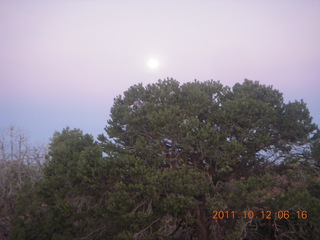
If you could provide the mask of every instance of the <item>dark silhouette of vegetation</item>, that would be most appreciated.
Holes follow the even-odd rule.
[[[195,240],[236,239],[320,239],[320,140],[317,126],[313,123],[306,105],[303,101],[284,103],[281,93],[271,87],[247,80],[230,88],[214,81],[185,83],[181,85],[172,78],[145,86],[139,84],[131,87],[122,95],[115,98],[106,129],[107,136],[100,135],[97,143],[89,134],[83,134],[81,130],[66,128],[61,133],[56,132],[51,140],[48,162],[44,168],[42,178],[34,183],[26,183],[20,191],[16,204],[14,225],[10,239],[38,240],[49,239],[60,240],[79,239],[153,239],[166,240],[191,239]]]

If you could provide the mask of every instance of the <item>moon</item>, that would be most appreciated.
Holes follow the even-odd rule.
[[[154,69],[158,67],[159,63],[157,59],[153,58],[151,59],[149,59],[148,64],[149,68]]]

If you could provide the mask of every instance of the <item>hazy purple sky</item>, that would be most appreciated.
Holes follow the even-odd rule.
[[[263,84],[270,85],[284,93],[285,101],[304,99],[307,104],[316,123],[320,123],[320,0],[254,0],[162,1],[134,1],[72,0],[56,1],[35,0],[31,1],[15,0],[0,0],[0,130],[13,124],[22,129],[35,141],[47,141],[55,130],[60,130],[67,126],[79,128],[95,136],[103,132],[114,98],[134,84],[141,82],[145,85],[170,76],[182,83],[196,79],[203,81],[211,79],[220,81],[225,85],[232,86],[237,82],[242,82],[245,78],[259,81]],[[159,59],[159,66],[156,70],[148,68],[147,60],[152,57]]]

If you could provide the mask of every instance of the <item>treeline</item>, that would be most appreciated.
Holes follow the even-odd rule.
[[[105,129],[107,136],[100,135],[97,141],[80,130],[67,128],[53,134],[45,164],[39,176],[25,178],[22,185],[18,184],[10,214],[11,218],[10,239],[38,240],[49,239],[57,240],[84,239],[135,239],[184,240],[282,239],[320,239],[320,137],[318,127],[313,123],[306,105],[303,101],[284,103],[282,94],[270,86],[247,80],[230,88],[214,81],[200,82],[196,81],[181,85],[172,78],[145,86],[141,84],[132,86],[122,95],[116,97]],[[6,159],[1,166],[8,164],[12,160]],[[35,169],[37,165],[33,164],[30,168]]]

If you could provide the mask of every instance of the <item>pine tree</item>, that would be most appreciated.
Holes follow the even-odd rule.
[[[148,234],[158,233],[164,237],[172,236],[178,232],[183,235],[185,239],[197,236],[196,239],[231,239],[249,236],[253,239],[263,239],[259,231],[267,233],[271,236],[291,236],[309,237],[319,222],[316,208],[319,204],[319,198],[313,197],[308,190],[308,181],[301,181],[307,176],[312,179],[314,185],[319,182],[319,178],[312,169],[305,154],[311,142],[311,137],[317,132],[317,126],[313,123],[306,105],[303,101],[284,103],[281,93],[270,86],[261,85],[257,82],[246,80],[241,84],[235,84],[233,88],[225,87],[219,82],[209,81],[202,83],[197,81],[181,85],[176,80],[169,79],[144,87],[140,84],[132,87],[121,96],[116,97],[106,129],[109,139],[100,135],[100,139],[104,144],[104,151],[111,156],[131,155],[140,158],[144,166],[156,171],[153,175],[158,177],[156,189],[166,186],[166,179],[169,178],[171,184],[177,182],[182,183],[171,188],[160,190],[161,202],[168,202],[170,205],[158,205],[154,202],[153,216],[162,215],[171,219],[172,223],[169,227],[163,223],[164,216],[157,221],[158,229],[150,226],[141,239],[147,239]],[[211,220],[213,210],[242,212],[249,209],[257,213],[264,211],[274,211],[294,209],[298,211],[309,211],[314,219],[287,221],[283,219],[275,222],[273,227],[266,219],[247,219]],[[196,186],[197,192],[193,188],[183,191],[183,186],[188,186],[190,180]],[[161,231],[165,228],[171,228],[172,232]],[[185,172],[185,178],[181,177],[180,172]],[[131,207],[139,206],[139,201]],[[139,230],[131,230],[133,235]]]

